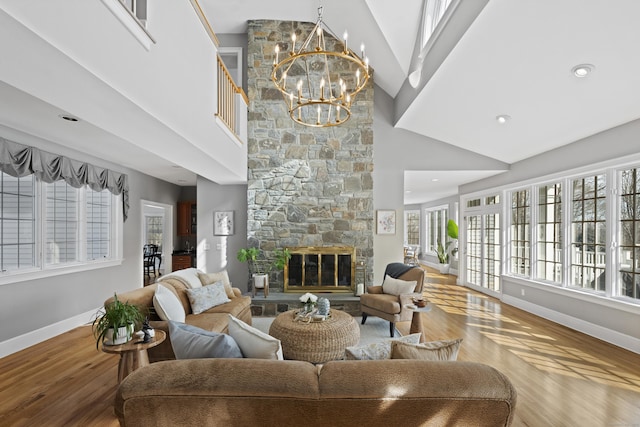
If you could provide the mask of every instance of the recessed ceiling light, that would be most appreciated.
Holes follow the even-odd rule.
[[[78,122],[80,119],[76,117],[69,114],[62,114],[58,116],[67,121],[74,122]]]
[[[498,115],[497,117],[496,115],[496,120],[497,120],[499,124],[503,124],[507,122],[511,117],[508,115]]]
[[[570,70],[575,77],[582,78],[586,77],[589,74],[595,69],[595,66],[591,64],[580,64],[575,66]]]
[[[439,178],[432,178],[431,181],[434,182],[438,182],[439,180]]]
[[[407,194],[411,193],[411,190],[407,190],[406,189],[405,194]]]

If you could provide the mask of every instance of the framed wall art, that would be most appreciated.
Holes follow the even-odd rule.
[[[214,235],[228,236],[234,234],[234,211],[214,211]]]
[[[376,216],[377,234],[396,234],[396,210],[376,210]]]

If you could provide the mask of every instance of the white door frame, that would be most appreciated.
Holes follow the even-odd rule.
[[[141,222],[140,245],[141,249],[145,242],[145,229],[146,225],[145,216],[145,206],[149,206],[155,208],[160,208],[164,210],[163,233],[162,258],[163,270],[167,273],[172,272],[172,259],[171,255],[173,248],[174,226],[174,206],[168,204],[141,199]],[[143,271],[141,267],[140,271]]]

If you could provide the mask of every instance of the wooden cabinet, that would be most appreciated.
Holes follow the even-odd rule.
[[[195,202],[178,202],[177,217],[177,236],[188,236],[197,234],[197,206]]]
[[[192,262],[193,258],[192,255],[173,255],[172,258],[172,270],[175,271],[192,267]]]

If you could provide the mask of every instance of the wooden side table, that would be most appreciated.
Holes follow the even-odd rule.
[[[149,365],[147,349],[157,346],[166,339],[166,333],[161,330],[155,329],[155,335],[148,343],[143,343],[141,338],[135,337],[128,342],[120,345],[102,345],[102,350],[107,353],[116,354],[120,354],[120,358],[118,368],[118,384],[132,372],[142,367]]]
[[[421,313],[426,313],[431,311],[431,307],[429,303],[426,307],[419,307],[411,308],[411,306],[406,306],[413,311],[412,319],[410,329],[410,334],[417,333],[421,333],[420,339],[419,343],[423,343],[426,341],[425,339]]]

